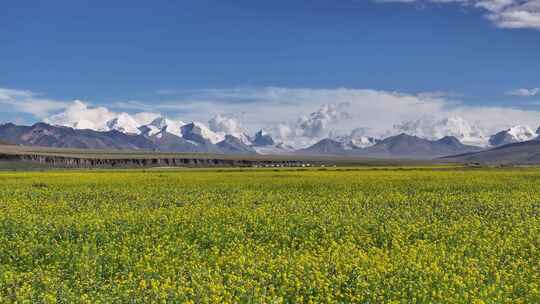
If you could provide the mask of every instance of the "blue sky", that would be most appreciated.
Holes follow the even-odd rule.
[[[268,88],[291,89],[308,89],[313,93],[343,88],[351,90],[370,90],[415,95],[433,92],[446,102],[473,107],[507,107],[536,112],[540,96],[535,90],[540,83],[540,1],[509,0],[507,7],[495,7],[497,0],[456,0],[442,5],[435,0],[385,1],[368,0],[256,1],[239,0],[235,1],[123,1],[32,1],[22,0],[0,3],[0,89],[27,92],[27,97],[4,96],[7,111],[0,115],[0,120],[35,121],[62,109],[65,104],[77,98],[95,106],[105,106],[116,111],[158,111],[172,116],[204,119],[204,113],[193,113],[197,107],[181,107],[182,104],[215,103],[224,111],[228,111],[227,104],[258,104],[261,90],[268,92]],[[335,102],[330,94],[327,101],[317,96],[312,103],[287,94],[277,96],[282,103],[299,103],[298,112],[315,110],[320,104]],[[16,105],[25,102],[43,102],[39,111],[27,109],[34,104]],[[222,93],[232,89],[244,91],[233,96]]]

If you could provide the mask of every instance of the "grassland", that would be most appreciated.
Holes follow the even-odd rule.
[[[64,303],[163,302],[228,303],[533,303],[540,303],[540,169],[398,169],[386,168],[377,170],[270,170],[98,171],[94,172],[60,171],[16,173],[0,172],[0,302]]]

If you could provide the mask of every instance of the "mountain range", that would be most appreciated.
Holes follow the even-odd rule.
[[[251,136],[236,128],[229,132],[216,132],[200,122],[186,123],[159,117],[144,125],[139,125],[135,119],[124,113],[98,126],[80,120],[70,125],[61,126],[44,123],[37,123],[31,126],[25,126],[8,123],[0,125],[0,142],[18,145],[66,148],[127,150],[138,150],[164,152],[234,154],[283,154],[356,156],[388,158],[429,159],[458,155],[463,159],[474,160],[484,151],[496,151],[500,147],[528,141],[537,142],[538,132],[526,126],[515,126],[486,137],[475,128],[465,125],[457,118],[442,120],[435,123],[443,132],[436,132],[428,136],[418,136],[419,131],[426,133],[427,128],[418,122],[405,123],[398,127],[409,131],[384,138],[371,137],[362,129],[356,129],[347,135],[336,136],[331,134],[310,146],[297,149],[274,139],[271,134],[261,130]],[[467,144],[463,142],[479,142],[485,138],[487,143],[482,146]],[[436,139],[432,137],[445,133],[455,135],[446,135]]]
[[[462,154],[445,157],[443,159],[456,162],[498,164],[540,164],[540,140],[532,140],[523,142],[509,144],[494,148],[482,151]]]
[[[448,136],[442,138],[434,141],[402,133],[398,135],[389,137],[379,141],[372,145],[364,148],[354,147],[350,147],[347,142],[340,142],[330,139],[324,139],[312,146],[298,151],[299,154],[322,155],[352,155],[383,158],[409,158],[418,159],[433,158],[482,150],[482,148],[462,144],[456,137]]]

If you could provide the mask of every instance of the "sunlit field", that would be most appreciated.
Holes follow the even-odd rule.
[[[348,170],[252,170],[116,171],[0,173],[0,302],[57,303],[169,302],[222,303],[540,303],[540,169],[424,169]]]

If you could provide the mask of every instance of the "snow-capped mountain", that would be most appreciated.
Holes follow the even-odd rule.
[[[156,150],[170,151],[250,153],[254,150],[261,154],[282,154],[291,153],[300,148],[308,152],[312,150],[318,153],[324,153],[332,151],[344,154],[357,154],[375,151],[375,146],[385,151],[380,144],[392,136],[401,143],[405,142],[409,145],[401,144],[396,150],[418,151],[408,146],[431,146],[425,140],[432,142],[434,147],[424,151],[435,151],[444,146],[444,151],[452,151],[448,147],[452,146],[458,150],[468,149],[472,146],[487,148],[535,139],[539,135],[532,128],[518,125],[490,136],[493,132],[488,132],[477,123],[471,123],[462,117],[456,116],[443,118],[425,117],[415,120],[409,120],[397,125],[390,132],[380,128],[374,133],[364,128],[358,128],[346,133],[338,134],[331,131],[329,123],[323,123],[330,116],[335,120],[342,116],[312,115],[311,120],[303,121],[296,125],[281,124],[277,127],[268,127],[271,132],[259,131],[251,138],[235,115],[217,115],[206,124],[199,122],[185,123],[179,120],[174,120],[152,113],[138,113],[133,115],[114,112],[102,107],[89,107],[82,102],[75,102],[66,111],[54,115],[44,120],[51,125],[69,127],[77,131],[83,128],[85,132],[74,132],[81,135],[90,130],[97,132],[96,137],[103,136],[98,132],[119,131],[111,132],[111,136],[132,135],[142,142],[148,139]],[[392,150],[392,157],[401,152]],[[423,140],[411,140],[414,136]],[[67,146],[76,144],[61,142]],[[306,127],[314,132],[305,132]],[[305,130],[299,133],[298,128]],[[402,137],[394,137],[400,133]],[[320,117],[323,122],[319,123]]]
[[[445,136],[442,138],[435,140],[431,140],[409,135],[403,133],[398,135],[386,138],[375,145],[371,147],[361,150],[361,154],[369,156],[388,157],[421,158],[431,158],[449,155],[465,153],[481,150],[481,148],[462,144],[455,136]]]
[[[456,138],[451,136],[447,136],[437,140],[431,140],[409,135],[403,133],[398,135],[389,137],[379,141],[375,145],[364,148],[351,149],[346,147],[343,143],[330,139],[326,138],[307,148],[296,151],[298,154],[315,155],[336,155],[359,156],[385,158],[430,159],[450,155],[479,151],[482,148],[464,145]]]
[[[532,140],[538,137],[538,134],[531,128],[527,126],[517,125],[505,130],[499,132],[491,136],[488,143],[492,146],[499,146],[514,143]]]
[[[128,134],[142,135],[150,137],[161,137],[165,132],[196,143],[205,143],[216,144],[224,140],[227,135],[232,135],[247,145],[252,145],[249,137],[243,133],[233,134],[222,132],[214,132],[204,124],[199,122],[194,122],[187,124],[178,120],[172,120],[162,116],[156,118],[147,124],[141,124],[128,113],[112,114],[109,111],[107,114],[110,119],[106,120],[99,120],[91,121],[83,119],[76,121],[67,120],[59,125],[76,129],[87,129],[100,132],[116,130],[117,131]]]
[[[141,133],[150,136],[159,135],[159,133],[166,132],[177,136],[182,137],[181,127],[185,125],[185,123],[181,121],[176,121],[168,119],[164,117],[160,116],[152,121],[150,124],[138,127]]]
[[[225,139],[216,144],[220,149],[222,151],[226,153],[239,154],[254,154],[257,152],[250,146],[245,144],[238,138],[231,135],[226,135]]]
[[[71,137],[50,144],[49,138],[39,138],[39,143],[69,147],[104,147],[92,141],[108,142],[112,138],[123,138],[126,142],[122,149],[132,146],[142,149],[149,147],[157,151],[224,153],[250,153],[254,150],[261,154],[279,154],[303,151],[317,153],[338,153],[348,155],[357,155],[374,152],[383,155],[399,156],[401,154],[435,151],[453,152],[473,149],[469,146],[482,147],[486,149],[503,145],[532,140],[538,138],[540,128],[536,131],[526,126],[517,125],[501,131],[497,127],[496,121],[482,126],[477,123],[472,123],[459,116],[444,117],[432,116],[424,116],[419,119],[406,121],[396,125],[390,130],[378,125],[372,129],[360,128],[345,132],[354,120],[341,125],[342,120],[348,119],[346,105],[323,106],[317,111],[296,121],[284,122],[265,126],[269,132],[259,131],[251,137],[239,119],[246,113],[235,113],[216,115],[206,123],[197,122],[185,123],[179,120],[172,120],[155,113],[143,112],[132,114],[115,112],[101,106],[90,106],[81,101],[75,101],[63,111],[45,118],[46,128],[42,125],[14,130],[32,130],[41,134],[55,133],[65,137],[69,133]],[[5,140],[35,145],[37,141],[29,142],[16,136]],[[250,121],[251,126],[258,126],[259,121]],[[341,130],[338,135],[334,130]]]
[[[350,134],[346,135],[331,135],[330,138],[335,141],[341,143],[345,149],[355,149],[366,148],[375,145],[379,140],[374,137],[368,136],[366,129],[360,128],[352,130]]]
[[[406,121],[393,127],[396,133],[402,133],[432,140],[440,139],[445,136],[452,136],[457,138],[462,144],[477,146],[488,146],[489,138],[486,131],[478,123],[471,123],[459,116],[454,116],[440,119],[436,119],[432,117],[426,117],[416,120]]]
[[[232,136],[240,140],[244,145],[248,145],[248,146],[252,145],[252,142],[249,136],[243,132],[214,132],[217,136],[219,138],[224,138],[228,135]],[[213,132],[212,130],[209,131]]]
[[[221,134],[216,133],[212,131],[207,127],[203,124],[198,122],[192,122],[181,127],[182,138],[201,144],[207,143],[216,144],[224,140],[225,136]]]
[[[44,122],[53,125],[67,127],[79,130],[91,130],[100,132],[115,131],[128,134],[139,134],[140,123],[135,118],[129,114],[124,112],[120,113],[115,113],[111,112],[105,108],[99,107],[94,109],[90,109],[83,103],[79,101],[75,101],[73,106],[71,107],[65,112],[54,115],[44,120]],[[81,113],[85,114],[87,115],[81,115]]]
[[[484,129],[477,124],[472,124],[460,117],[456,116],[437,120],[429,117],[411,121],[407,121],[401,124],[394,126],[394,130],[427,139],[432,140],[446,136],[451,136],[456,137],[462,144],[483,147],[495,147],[508,144],[532,140],[538,137],[540,129],[536,131],[528,126],[518,125],[514,126],[491,135]]]
[[[116,117],[106,122],[106,130],[109,131],[115,130],[123,133],[136,134],[140,133],[139,129],[139,125],[129,114],[125,113],[121,113]]]

